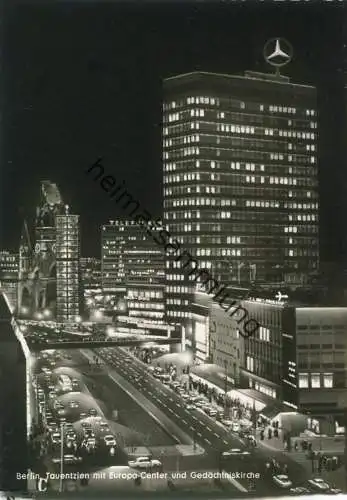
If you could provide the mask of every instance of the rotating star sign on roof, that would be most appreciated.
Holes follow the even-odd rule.
[[[283,38],[274,38],[267,41],[264,47],[263,52],[264,58],[267,63],[276,68],[276,73],[279,74],[279,68],[280,68],[288,64],[292,59],[293,53],[293,49],[291,45],[288,41]]]

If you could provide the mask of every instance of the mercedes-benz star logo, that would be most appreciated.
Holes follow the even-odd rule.
[[[282,38],[274,38],[267,41],[265,45],[263,50],[263,54],[265,59],[269,64],[278,68],[283,66],[287,64],[291,61],[293,54],[293,50],[291,44],[286,40]]]

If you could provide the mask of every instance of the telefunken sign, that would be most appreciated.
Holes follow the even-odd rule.
[[[219,283],[211,274],[207,269],[199,269],[199,263],[189,252],[183,249],[180,242],[171,235],[169,231],[163,228],[160,220],[155,220],[153,216],[141,206],[140,202],[126,189],[124,181],[118,183],[116,179],[113,175],[105,174],[105,167],[101,164],[102,158],[99,158],[95,163],[86,170],[87,175],[91,174],[94,181],[98,181],[101,187],[117,205],[120,205],[134,221],[143,226],[147,233],[157,245],[161,247],[166,256],[175,256],[175,262],[181,261],[183,263],[182,267],[189,277],[193,277],[194,282],[202,284],[209,295],[213,295],[212,300],[218,303],[223,310],[231,317],[233,316],[240,328],[240,334],[245,338],[252,337],[261,326],[255,319],[249,318],[249,313],[244,307],[237,305],[239,301],[231,300],[228,291],[228,287]]]

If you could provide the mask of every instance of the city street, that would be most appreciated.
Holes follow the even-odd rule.
[[[239,437],[226,430],[220,423],[209,417],[204,412],[195,409],[187,410],[186,405],[179,395],[153,377],[143,363],[120,348],[102,349],[94,352],[138,390],[144,394],[148,400],[154,403],[189,435],[205,448],[207,460],[211,468],[218,468],[220,452],[232,448],[244,448],[245,444]],[[258,447],[252,450],[252,459],[246,463],[239,460],[232,464],[223,464],[223,468],[231,472],[260,472],[261,480],[256,481],[255,487],[258,494],[279,493],[278,488],[273,484],[272,479],[266,477],[265,463],[273,458],[282,465],[287,464],[288,468],[288,473],[292,480],[294,485],[301,485],[307,480],[306,471],[299,465],[280,452],[267,450],[261,447],[261,442]],[[183,457],[181,465],[183,470],[193,470],[196,463],[196,457]],[[108,374],[110,378],[116,376],[114,372],[109,370]],[[239,480],[245,487],[249,486],[248,481]]]
[[[37,384],[39,413],[43,419],[45,432],[39,440],[42,450],[40,460],[33,469],[42,472],[59,473],[61,465],[61,429],[59,423],[64,422],[64,467],[64,473],[89,473],[88,489],[101,490],[113,489],[131,491],[136,485],[129,479],[117,480],[110,478],[111,471],[128,470],[127,474],[133,474],[137,470],[130,469],[127,464],[133,453],[138,456],[150,454],[162,461],[164,474],[184,470],[189,463],[188,458],[171,437],[130,397],[108,376],[86,362],[84,357],[77,351],[68,354],[61,351],[49,355],[47,362],[40,360],[37,365]],[[201,480],[189,480],[176,479],[177,486],[181,489],[204,486],[206,491],[219,491],[220,489],[211,479]],[[141,488],[147,490],[167,489],[167,480],[147,479],[142,482]],[[59,393],[59,379],[63,376],[68,376],[75,386],[75,390]],[[103,442],[106,433],[114,435],[117,443],[115,455],[110,456],[108,448]],[[210,471],[205,455],[203,461],[191,463],[193,469]],[[230,492],[240,492],[231,482],[225,481],[223,488]],[[57,491],[60,487],[59,479],[52,479],[49,487]],[[87,439],[96,443],[85,450],[82,444]],[[80,487],[79,482],[72,486],[64,480],[64,488]],[[67,461],[69,453],[74,463]]]

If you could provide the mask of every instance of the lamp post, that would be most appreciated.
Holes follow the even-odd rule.
[[[196,431],[194,427],[193,434],[193,449],[195,453],[196,450]]]
[[[252,418],[253,430],[254,438],[256,439],[257,420],[256,410],[255,401],[253,398]]]
[[[60,479],[59,490],[61,494],[63,491],[63,480],[64,460],[64,422],[61,422],[61,437],[60,456]]]
[[[225,420],[227,417],[227,401],[228,383],[228,379],[227,364],[227,360],[224,360],[225,372],[225,378],[224,397],[224,414]]]

